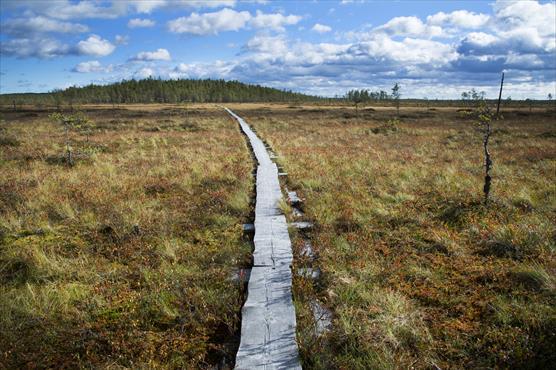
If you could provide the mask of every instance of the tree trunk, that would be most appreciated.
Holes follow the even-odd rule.
[[[483,187],[484,195],[484,199],[485,205],[488,204],[489,196],[491,185],[492,179],[490,175],[490,171],[492,167],[492,162],[489,150],[488,149],[488,145],[491,133],[491,121],[489,120],[485,123],[486,125],[483,143],[485,159],[485,168],[484,189]],[[499,114],[502,94],[504,78],[504,73],[502,73],[501,83],[500,88],[495,119],[498,120],[499,118]]]
[[[492,165],[492,161],[488,147],[489,140],[491,133],[491,127],[490,122],[487,122],[484,136],[483,141],[484,152],[485,158],[485,168],[484,189],[483,187],[484,195],[484,201],[485,205],[488,204],[489,196],[491,185],[491,178],[490,173]]]
[[[69,131],[67,123],[65,126],[66,144],[66,158],[68,166],[73,166],[73,161],[70,143],[69,136]]]

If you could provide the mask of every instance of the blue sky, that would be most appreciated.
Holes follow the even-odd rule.
[[[328,96],[343,94],[351,88],[388,89],[396,82],[401,83],[404,97],[456,98],[465,90],[475,88],[487,91],[487,96],[495,97],[501,71],[506,73],[506,98],[546,98],[548,93],[556,94],[556,8],[553,1],[311,1],[160,0],[90,1],[2,0],[0,20],[0,92],[42,92],[74,85],[111,82],[123,79],[152,77],[171,78],[223,78]]]

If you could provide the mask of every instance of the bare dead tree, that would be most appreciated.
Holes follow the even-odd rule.
[[[496,112],[494,118],[489,107],[483,102],[482,106],[479,111],[479,123],[483,130],[483,145],[485,161],[484,163],[485,169],[484,185],[483,189],[484,195],[484,201],[485,205],[488,204],[491,187],[492,178],[490,173],[493,165],[488,145],[492,131],[492,124],[493,118],[497,120],[499,119],[499,115],[504,79],[504,73],[502,73],[501,83],[500,88]]]
[[[500,118],[499,117],[499,113],[500,107],[501,102],[502,94],[504,79],[504,72],[502,72],[501,83],[499,92],[498,105],[497,103],[496,119]]]
[[[491,125],[492,119],[492,114],[489,107],[485,104],[484,104],[479,115],[479,122],[483,130],[483,142],[484,156],[485,160],[484,162],[485,170],[484,185],[483,189],[484,195],[484,201],[485,205],[488,204],[492,177],[491,179],[490,173],[492,166],[492,162],[491,157],[488,146],[490,137],[492,133]]]

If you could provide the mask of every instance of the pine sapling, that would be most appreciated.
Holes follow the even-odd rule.
[[[70,135],[70,130],[79,128],[83,125],[88,123],[88,119],[82,114],[78,112],[73,114],[65,115],[57,112],[52,114],[48,117],[53,121],[62,124],[64,128],[65,137],[66,157],[66,162],[71,168],[74,164],[73,155],[72,151]]]

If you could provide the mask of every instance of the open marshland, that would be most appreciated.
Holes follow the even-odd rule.
[[[358,115],[349,107],[303,107],[291,105],[278,107],[236,107],[237,112],[252,124],[277,153],[279,162],[288,173],[287,186],[305,200],[303,217],[315,224],[309,236],[318,259],[314,264],[322,273],[318,281],[299,278],[293,283],[298,317],[298,337],[304,365],[308,368],[487,368],[495,367],[546,368],[554,361],[556,318],[555,295],[556,187],[556,123],[554,110],[503,109],[501,121],[494,122],[490,149],[494,161],[492,198],[487,207],[482,203],[483,171],[482,134],[477,130],[476,119],[466,108],[402,108],[398,119],[395,108],[362,108]],[[333,326],[327,335],[315,336],[311,305],[316,298],[333,312]],[[297,266],[303,266],[302,241],[299,237],[295,246]]]
[[[309,266],[320,275],[293,274],[293,297],[297,318],[297,339],[303,368],[434,368],[547,367],[553,362],[556,325],[556,225],[556,123],[553,109],[503,109],[501,120],[494,122],[491,143],[493,187],[489,204],[483,204],[483,163],[482,138],[470,108],[402,107],[398,117],[395,107],[363,107],[358,114],[348,105],[229,104],[271,148],[280,167],[282,187],[296,192],[303,202],[296,217],[287,203],[280,204],[289,221],[310,221],[314,226],[309,230],[290,229],[294,253],[293,272]],[[0,137],[0,362],[8,367],[183,368],[231,367],[239,344],[240,312],[245,299],[245,285],[237,283],[237,270],[250,265],[252,246],[241,225],[253,221],[254,163],[249,147],[236,122],[221,108],[211,104],[188,105],[84,106],[81,110],[90,122],[69,132],[74,165],[67,166],[64,127],[48,118],[51,111],[33,109],[3,110]],[[326,330],[315,330],[315,301],[331,316]],[[309,261],[302,247],[309,239],[315,258]]]
[[[207,367],[221,363],[231,363],[237,350],[243,287],[232,280],[237,267],[249,263],[251,247],[243,237],[242,225],[251,213],[250,197],[253,190],[252,163],[247,146],[237,127],[220,111],[206,107],[184,110],[169,106],[165,108],[139,106],[119,109],[109,107],[84,109],[91,124],[69,132],[75,165],[69,168],[65,160],[65,140],[63,127],[49,119],[45,111],[2,112],[0,137],[0,363],[9,368],[75,368],[79,367],[112,368]]]

